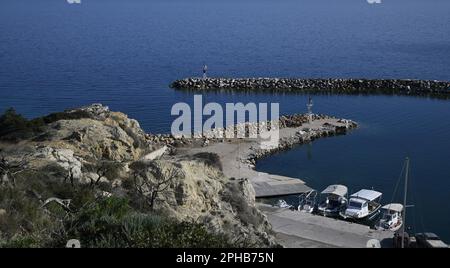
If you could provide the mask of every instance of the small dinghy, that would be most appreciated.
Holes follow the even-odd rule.
[[[317,209],[318,214],[320,214],[324,216],[333,217],[339,216],[339,213],[345,209],[347,204],[347,200],[346,196],[348,191],[347,187],[343,185],[331,185],[321,192],[321,196],[325,196],[324,200],[320,203]]]
[[[309,213],[313,213],[315,209],[316,205],[317,191],[313,190],[312,189],[311,191],[304,193],[299,196],[299,202],[298,211],[301,211]]]
[[[404,208],[402,204],[393,203],[384,206],[381,208],[382,214],[381,218],[375,227],[378,230],[384,230],[397,231],[402,227],[403,223],[402,216],[403,210]]]

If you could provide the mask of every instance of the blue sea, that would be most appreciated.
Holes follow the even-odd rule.
[[[137,119],[145,130],[152,133],[169,132],[173,117],[169,114],[173,103],[193,101],[193,93],[172,90],[167,86],[175,79],[201,75],[202,64],[208,64],[210,76],[239,77],[395,78],[450,80],[450,0],[383,0],[381,4],[370,4],[365,0],[226,0],[81,0],[81,4],[68,4],[67,0],[1,0],[0,5],[0,110],[12,107],[29,118],[88,104],[100,102]],[[314,112],[323,113],[356,120],[361,126],[349,135],[323,139],[259,161],[257,169],[304,179],[311,186],[319,190],[330,184],[344,183],[353,191],[372,187],[383,192],[385,202],[401,201],[401,193],[392,196],[405,156],[411,157],[411,172],[410,203],[415,206],[408,209],[408,225],[415,231],[433,231],[450,243],[450,208],[448,204],[450,192],[450,100],[394,96],[344,96],[314,95]],[[287,94],[204,93],[204,101],[227,102],[279,102],[281,113],[304,113],[308,96]]]

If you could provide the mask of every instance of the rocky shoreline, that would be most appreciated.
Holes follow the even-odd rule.
[[[170,86],[175,89],[181,89],[197,91],[212,90],[256,91],[281,92],[306,93],[347,94],[397,94],[406,95],[433,96],[443,98],[450,98],[450,82],[431,80],[388,79],[310,79],[288,78],[211,78],[204,79],[200,78],[187,78],[180,80],[174,81]]]
[[[308,127],[303,128],[303,124],[307,124],[307,119],[306,115],[295,115],[287,117],[296,121],[288,120],[294,124],[287,124],[284,128],[298,129],[294,136],[293,135],[286,137],[280,139],[280,143],[277,148],[269,149],[263,149],[255,150],[247,159],[252,165],[256,165],[256,161],[260,159],[274,154],[283,151],[292,149],[293,147],[311,142],[318,138],[335,136],[340,135],[344,135],[351,130],[357,128],[357,123],[353,121],[344,119],[336,119],[336,118],[324,115],[314,115],[312,120],[327,120],[334,119],[342,125],[335,125],[327,123],[323,124],[321,129],[312,129]]]

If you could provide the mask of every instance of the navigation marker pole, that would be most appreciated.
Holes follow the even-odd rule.
[[[309,100],[307,106],[308,113],[307,116],[308,114],[308,119],[309,123],[311,123],[313,119],[312,106],[313,108],[313,102],[311,97],[309,97]]]

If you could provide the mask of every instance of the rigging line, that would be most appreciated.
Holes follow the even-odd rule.
[[[408,214],[410,215],[412,214],[413,222],[414,233],[417,233],[418,228],[417,227],[417,218],[416,213],[417,215],[417,209],[414,209],[413,213],[412,213]],[[409,191],[409,195],[411,202],[411,204],[416,204],[415,199],[414,191]],[[409,183],[410,185],[409,189],[413,189],[413,187],[412,180],[411,179]]]
[[[389,203],[393,203],[395,197],[399,186],[406,167],[406,162],[404,162],[399,176],[397,181],[391,198],[391,202]],[[405,207],[404,209],[406,209]]]

